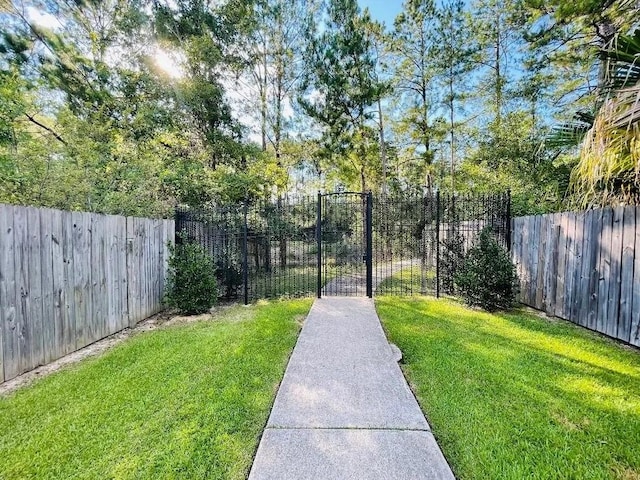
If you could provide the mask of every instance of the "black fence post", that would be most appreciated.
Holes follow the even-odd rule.
[[[245,199],[244,203],[243,214],[244,218],[243,233],[243,278],[244,300],[244,304],[248,305],[249,301],[248,282],[248,215],[248,209],[247,200]]]
[[[180,206],[175,207],[174,219],[175,223],[174,230],[174,244],[178,245],[182,244],[183,238],[182,232],[183,226],[183,212]]]
[[[436,191],[436,298],[440,298],[440,191]]]
[[[322,219],[322,196],[319,190],[317,196],[317,209],[316,230],[317,252],[317,298],[321,298],[322,294],[322,229],[321,225]]]
[[[507,251],[511,252],[511,238],[512,234],[511,215],[511,193],[510,189],[507,190],[506,199],[507,203],[506,208],[506,243]]]
[[[370,190],[366,195],[366,293],[369,298],[372,298],[373,294],[372,265],[373,248],[372,247],[372,211],[373,209],[372,194]]]

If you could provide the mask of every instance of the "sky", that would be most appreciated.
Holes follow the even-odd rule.
[[[392,27],[395,17],[401,12],[403,0],[357,0],[362,8],[368,7],[374,19],[380,22],[384,22],[387,28]]]

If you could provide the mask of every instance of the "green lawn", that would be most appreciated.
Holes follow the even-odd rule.
[[[250,279],[249,284],[250,299],[275,298],[294,298],[308,296],[314,296],[317,291],[317,271],[315,266],[309,265],[310,266],[281,268],[267,274],[261,273]],[[336,268],[329,267],[323,274],[323,286],[337,276]]]
[[[423,279],[420,265],[416,265],[411,268],[404,268],[396,272],[382,281],[376,290],[376,294],[383,295],[387,294],[404,296],[419,295],[435,292],[436,288],[435,282],[436,278],[435,272],[432,268],[426,271]]]
[[[309,311],[310,299],[226,308],[208,321],[169,327],[137,335],[102,355],[55,374],[0,400],[0,479],[136,478],[241,479],[247,475],[257,444],[300,327],[300,320]]]
[[[526,313],[490,314],[469,309],[449,300],[421,299],[403,299],[382,297],[377,300],[377,308],[391,342],[397,344],[404,353],[403,368],[458,479],[607,479],[640,480],[640,353],[564,321],[550,320]]]

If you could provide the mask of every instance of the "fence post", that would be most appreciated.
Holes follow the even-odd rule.
[[[439,189],[436,193],[436,298],[440,298],[440,192]]]
[[[366,195],[366,293],[369,298],[372,298],[373,294],[372,267],[372,201],[372,194],[370,190]]]
[[[248,218],[247,220],[248,214],[247,198],[244,202],[243,213],[244,218],[243,231],[243,279],[244,301],[244,305],[248,305],[249,301],[248,288]]]
[[[321,225],[322,217],[322,196],[319,190],[317,196],[317,209],[316,230],[317,252],[317,298],[321,298],[322,294],[322,267],[321,269],[322,261],[322,229]]]
[[[507,202],[506,209],[506,220],[507,224],[506,233],[506,243],[507,251],[511,252],[511,245],[512,241],[511,236],[512,236],[511,213],[511,192],[509,188],[506,195],[507,196],[506,200]]]
[[[177,246],[183,243],[183,235],[181,235],[182,229],[183,216],[183,212],[180,206],[176,205],[174,213],[174,219],[175,223],[174,232],[174,241]]]

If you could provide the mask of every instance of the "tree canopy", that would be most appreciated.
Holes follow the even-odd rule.
[[[278,198],[290,194],[344,188],[388,193],[445,191],[488,192],[511,188],[515,214],[547,212],[573,205],[588,206],[638,202],[640,198],[639,48],[638,3],[633,1],[545,2],[534,0],[490,0],[458,1],[406,0],[399,16],[380,22],[354,0],[81,0],[6,0],[0,4],[0,202],[146,216],[170,216],[178,203],[192,206]]]

